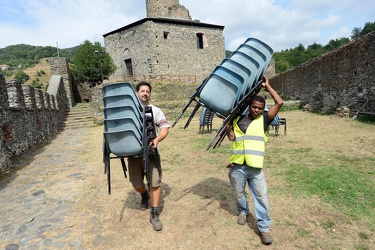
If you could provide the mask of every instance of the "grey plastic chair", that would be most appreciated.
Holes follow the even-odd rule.
[[[273,53],[273,49],[265,43],[255,38],[248,38],[245,42],[244,44],[251,46],[258,50],[265,55],[267,59],[272,57]]]
[[[251,77],[251,73],[252,74],[248,68],[241,64],[228,58],[226,59],[224,59],[220,66],[224,67],[240,75],[243,79],[247,79]]]
[[[107,108],[111,107],[126,106],[133,106],[141,110],[142,110],[142,106],[131,84],[127,82],[123,82],[121,83],[117,83],[111,84],[104,86],[102,90],[103,94],[103,96],[104,106]]]
[[[257,49],[252,47],[245,44],[244,44],[239,47],[238,51],[245,53],[246,55],[256,61],[259,65],[257,69],[258,74],[257,75],[256,80],[260,80],[258,79],[263,76],[263,70],[267,64],[267,57],[258,50]]]
[[[120,157],[129,156],[133,156],[142,154],[142,141],[143,131],[142,112],[143,108],[131,84],[127,82],[120,83],[115,83],[104,86],[102,90],[103,94],[104,110],[104,136],[110,152]]]
[[[124,131],[108,132],[104,132],[104,136],[107,144],[109,148],[110,152],[117,156],[126,157],[138,155],[143,155],[142,141],[138,139],[138,135],[136,135],[136,132],[132,130],[122,130]]]
[[[250,49],[241,45],[238,51],[236,51],[231,55],[230,59],[242,64],[247,68],[248,68],[251,73],[252,78],[248,79],[246,91],[245,92],[249,91],[253,86],[256,81],[258,80],[261,70],[262,66],[264,62],[263,58],[257,54],[253,54],[249,53]]]
[[[141,125],[142,123],[142,111],[141,111],[133,106],[117,106],[119,107],[105,108],[104,109],[104,115],[105,119],[114,119],[130,117],[131,118],[134,120],[138,120]]]
[[[222,65],[218,65],[212,73],[218,75],[231,82],[238,86],[238,89],[236,102],[242,97],[242,93],[244,88],[246,88],[246,82],[245,78],[244,78],[235,71],[232,70],[224,67]]]
[[[104,86],[102,90],[103,92],[103,97],[113,96],[125,94],[131,94],[136,95],[134,90],[131,84],[127,82],[123,82],[121,83],[115,83]]]
[[[252,65],[247,64],[247,67],[229,58],[228,59],[224,59],[224,60],[221,65],[221,66],[229,69],[236,72],[240,75],[245,79],[244,85],[242,89],[241,97],[245,96],[246,94],[250,89],[254,82],[257,75],[257,69],[259,68],[259,64],[254,60],[251,61]]]
[[[200,132],[203,136],[205,129],[206,126],[207,128],[207,132],[210,133],[212,132],[212,125],[214,114],[215,113],[205,107],[203,107],[201,113],[199,120],[199,125],[200,123],[199,130],[199,134]]]
[[[137,109],[141,109],[143,107],[142,106],[138,98],[128,94],[124,94],[120,95],[103,97],[104,105],[106,108],[110,108],[124,106],[132,106]]]
[[[248,46],[252,48],[259,54],[264,55],[265,58],[263,68],[261,74],[260,78],[261,77],[263,76],[271,60],[273,53],[273,51],[271,47],[255,38],[250,38],[249,37],[243,45],[244,46]]]
[[[240,88],[235,84],[227,80],[222,77],[215,74],[211,74],[201,89],[199,93],[199,97],[200,101],[206,105],[210,109],[223,115],[228,115],[231,110],[235,104],[237,99],[237,94]]]
[[[132,130],[137,134],[139,139],[143,138],[142,137],[142,124],[136,119],[135,121],[133,118],[127,117],[126,118],[110,119],[108,119],[104,120],[104,124],[105,132],[116,132],[124,130]]]

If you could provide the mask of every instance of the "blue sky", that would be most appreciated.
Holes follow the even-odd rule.
[[[366,22],[375,22],[375,0],[340,0],[230,0],[180,0],[180,4],[185,6],[189,11],[193,19],[198,19],[202,22],[221,25],[225,26],[224,32],[226,49],[234,50],[249,37],[255,37],[269,44],[275,51],[279,51],[295,47],[302,43],[306,47],[316,42],[325,45],[332,39],[351,36],[353,28],[358,27],[362,28]],[[114,30],[146,17],[146,10],[145,1],[141,0],[0,0],[0,48],[21,43],[39,46],[57,46],[61,48],[67,48],[79,45],[85,40],[96,41],[103,43],[103,34]]]

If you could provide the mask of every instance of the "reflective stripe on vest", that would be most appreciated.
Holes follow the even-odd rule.
[[[236,136],[235,141],[236,142],[237,142],[245,140],[263,141],[265,140],[264,136],[256,136],[244,135],[246,136],[242,136],[238,138]]]
[[[238,126],[237,122],[240,120],[240,116],[236,118],[233,122],[233,126],[235,135],[235,139],[232,143],[232,147],[231,151],[230,162],[242,165],[246,163],[246,165],[257,168],[263,168],[264,158],[265,145],[268,138],[264,131],[264,121],[263,115],[261,115],[252,121],[247,129],[246,134],[243,133]]]

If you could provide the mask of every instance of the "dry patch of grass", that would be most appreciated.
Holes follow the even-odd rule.
[[[317,115],[300,111],[281,112],[281,116],[287,118],[287,137],[282,134],[275,139],[271,130],[266,155],[266,171],[273,223],[271,231],[275,241],[268,249],[373,249],[375,239],[374,226],[374,183],[375,135],[374,126],[360,123],[343,118]],[[134,192],[128,180],[124,178],[119,160],[112,160],[112,195],[107,194],[106,178],[103,174],[101,154],[102,127],[94,128],[90,137],[92,147],[88,149],[91,153],[87,160],[93,171],[93,181],[86,186],[87,193],[81,202],[96,213],[100,225],[95,228],[95,233],[104,239],[101,245],[104,249],[121,249],[125,246],[130,249],[148,249],[151,243],[157,249],[258,249],[263,248],[257,235],[254,218],[250,218],[247,226],[240,226],[236,224],[237,215],[231,187],[230,187],[225,166],[228,164],[230,144],[226,139],[218,149],[205,150],[221,123],[220,119],[214,117],[214,133],[202,135],[198,133],[198,114],[187,129],[183,129],[187,118],[182,118],[175,127],[170,129],[170,134],[160,145],[163,173],[162,219],[164,227],[162,232],[154,232],[148,221],[149,213],[139,211],[140,196]],[[356,203],[360,210],[350,206],[348,202]],[[346,194],[355,197],[351,200],[345,198]],[[353,179],[353,174],[362,177]],[[85,232],[88,237],[94,232]],[[250,198],[250,209],[253,206]],[[354,188],[358,186],[366,190]],[[90,191],[93,185],[95,191]]]
[[[49,82],[51,75],[50,63],[49,58],[42,58],[38,64],[33,67],[25,69],[24,72],[29,75],[30,79],[26,82],[27,85],[31,85],[33,81],[34,81],[38,82],[42,84],[42,89],[46,89],[46,88],[49,83]],[[40,74],[41,70],[45,72],[45,74]],[[39,76],[38,74],[39,71]]]

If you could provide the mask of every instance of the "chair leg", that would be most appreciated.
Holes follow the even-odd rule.
[[[286,128],[287,130],[286,126],[286,122],[284,125],[284,135],[286,135]]]
[[[278,135],[279,129],[279,125],[276,125],[275,128],[275,137],[279,136]]]
[[[287,126],[286,119],[283,125],[284,125],[284,135],[286,135]]]

